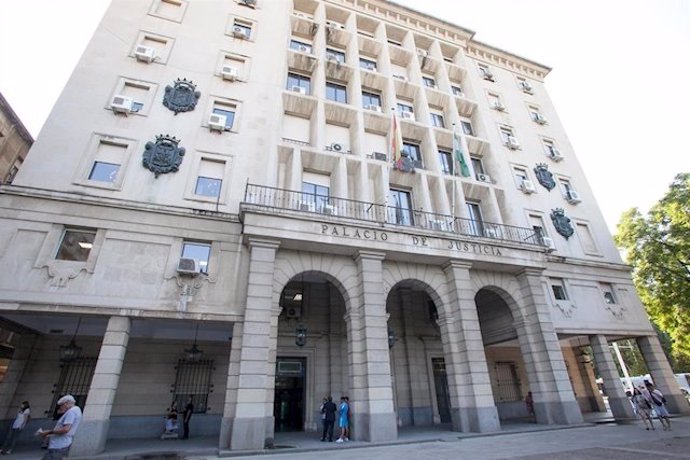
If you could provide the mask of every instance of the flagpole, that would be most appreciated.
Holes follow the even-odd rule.
[[[452,208],[451,210],[451,214],[453,218],[453,226],[455,223],[455,213],[456,187],[457,177],[455,177],[457,174],[457,168],[456,161],[454,153],[451,155],[453,163],[453,175],[452,200],[451,204]],[[452,122],[453,130],[452,128],[453,134],[453,139],[455,136],[456,124]]]

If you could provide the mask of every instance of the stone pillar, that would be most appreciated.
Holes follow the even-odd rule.
[[[353,299],[345,318],[348,331],[348,360],[350,368],[350,400],[353,416],[353,434],[357,439],[372,442],[388,441],[397,439],[397,426],[394,408],[389,350],[387,332],[387,321],[383,288],[382,267],[383,254],[371,252],[360,251],[355,259],[359,266],[361,297]]]
[[[275,241],[249,239],[250,257],[246,308],[243,323],[236,323],[233,329],[233,333],[226,387],[226,398],[219,442],[221,449],[242,450],[256,450],[272,445],[274,424],[273,415],[273,398],[276,343],[273,328],[273,284],[275,261],[278,245]]]
[[[690,407],[680,391],[679,385],[675,378],[673,371],[664,353],[657,336],[646,336],[637,338],[637,344],[644,359],[655,386],[663,393],[666,400],[666,406],[670,412],[686,415],[690,415]]]
[[[12,341],[14,347],[14,351],[6,372],[0,384],[0,419],[12,418],[16,415],[17,405],[13,403],[16,392],[22,378],[27,365],[31,360],[33,350],[37,340],[36,335],[15,335]]]
[[[111,316],[108,322],[84,408],[83,418],[76,435],[69,454],[75,456],[88,456],[103,452],[107,438],[111,413],[128,344],[131,325],[130,317]]]
[[[516,300],[519,306],[519,312],[512,311],[529,383],[529,390],[533,393],[535,415],[538,423],[547,424],[575,424],[584,422],[569,379],[559,341],[552,322],[542,287],[541,269],[525,269],[516,276],[520,286],[521,298]]]
[[[439,311],[439,325],[441,330],[451,401],[452,426],[454,431],[471,432],[487,432],[500,430],[500,423],[492,392],[476,304],[470,278],[470,265],[459,261],[451,261],[444,268],[448,284],[449,304]]]
[[[630,401],[627,396],[621,383],[619,374],[610,351],[608,341],[604,335],[594,335],[589,337],[591,347],[593,352],[596,365],[603,382],[606,394],[608,397],[609,406],[613,415],[616,420],[634,419],[635,417]]]

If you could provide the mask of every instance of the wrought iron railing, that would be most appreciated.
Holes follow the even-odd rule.
[[[419,210],[406,209],[401,207],[346,199],[329,196],[251,184],[247,184],[242,207],[254,206],[278,211],[285,210],[353,220],[397,226],[412,227],[470,237],[484,238],[541,247],[547,247],[541,234],[533,229],[456,217],[450,215],[426,212]]]

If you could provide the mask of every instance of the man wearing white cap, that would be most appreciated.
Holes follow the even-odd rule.
[[[58,413],[63,413],[52,430],[39,430],[38,434],[44,437],[48,437],[49,442],[48,449],[42,460],[61,460],[67,457],[75,434],[81,421],[82,415],[81,409],[76,404],[75,398],[71,395],[64,395],[57,401],[58,409]]]

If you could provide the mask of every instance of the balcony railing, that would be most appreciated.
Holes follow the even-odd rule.
[[[329,196],[257,185],[247,184],[242,208],[255,207],[271,209],[278,211],[286,210],[348,219],[356,221],[417,228],[469,237],[484,238],[539,247],[548,247],[541,235],[533,229],[456,217],[450,215],[433,213],[393,206],[339,198]]]

